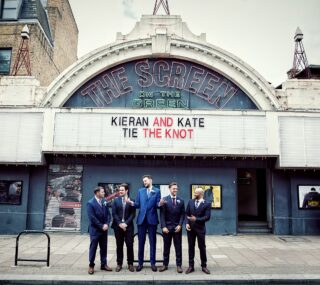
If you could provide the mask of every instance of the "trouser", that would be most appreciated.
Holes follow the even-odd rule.
[[[138,248],[138,259],[139,265],[143,265],[144,259],[144,249],[146,238],[146,232],[148,231],[149,240],[150,248],[150,261],[151,265],[155,265],[156,251],[156,235],[157,225],[149,225],[146,220],[140,225],[138,225],[138,241],[139,239]]]
[[[133,265],[134,257],[134,252],[133,248],[134,238],[133,240],[134,232],[134,228],[133,226],[128,226],[125,232],[119,227],[115,228],[114,231],[115,236],[116,240],[116,244],[117,262],[118,266],[123,264],[123,255],[124,257],[123,251],[124,243],[126,244],[127,250],[127,261],[128,265]]]
[[[89,266],[94,267],[95,265],[95,261],[96,253],[98,245],[99,243],[100,253],[100,258],[101,266],[106,265],[107,263],[106,256],[107,258],[107,247],[108,231],[105,232],[105,233],[93,236],[90,236],[90,240],[89,257]]]
[[[199,250],[200,251],[201,267],[206,267],[207,265],[206,247],[205,240],[205,231],[199,231],[191,229],[191,231],[187,231],[188,244],[189,248],[188,252],[189,256],[189,267],[194,267],[195,246],[195,242],[197,238]]]
[[[172,231],[171,231],[167,234],[164,233],[163,236],[164,247],[163,256],[164,262],[162,263],[166,266],[168,266],[169,262],[170,251],[171,245],[173,240],[176,256],[176,265],[181,267],[182,263],[182,231],[175,233],[173,229]]]

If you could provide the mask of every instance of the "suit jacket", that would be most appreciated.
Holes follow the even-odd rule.
[[[122,197],[117,197],[113,202],[112,209],[112,213],[113,219],[112,228],[117,228],[120,223],[122,223],[123,212],[123,208]],[[133,227],[133,220],[135,217],[135,212],[136,212],[135,208],[129,205],[130,204],[125,204],[124,219],[124,223],[126,223],[128,228],[131,227]]]
[[[109,225],[111,218],[110,212],[105,199],[102,199],[102,202],[103,206],[100,206],[95,197],[92,198],[92,199],[87,202],[87,211],[89,222],[89,231],[90,235],[95,236],[106,233],[108,233],[102,230],[104,224],[105,224]]]
[[[148,224],[152,225],[156,225],[159,223],[158,218],[157,209],[161,198],[160,191],[158,188],[152,187],[152,190],[149,198],[147,194],[147,189],[145,187],[138,189],[138,194],[135,202],[134,205],[135,208],[140,209],[139,212],[137,219],[137,225],[141,225],[144,221],[146,217],[147,219]]]
[[[198,208],[195,207],[195,199],[189,200],[186,210],[186,223],[187,224],[189,224],[191,228],[192,229],[200,231],[205,231],[205,222],[209,221],[211,217],[211,204],[204,201],[198,206]],[[191,222],[191,221],[187,219],[187,217],[189,217],[192,215],[196,217],[196,221],[195,222]]]
[[[184,200],[182,199],[178,196],[176,198],[176,205],[174,206],[172,202],[172,199],[170,195],[167,196],[163,198],[166,202],[166,204],[162,205],[160,208],[160,214],[161,228],[167,227],[169,231],[175,230],[176,226],[181,225],[182,227],[185,217],[185,211]]]

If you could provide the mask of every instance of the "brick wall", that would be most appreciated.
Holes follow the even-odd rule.
[[[54,39],[54,61],[59,69],[63,70],[71,64],[77,60],[78,33],[78,29],[70,6],[69,1],[61,0],[48,0],[48,7],[47,9],[49,17],[50,24],[52,31]]]
[[[32,74],[35,78],[39,80],[42,86],[47,86],[66,68],[77,60],[78,29],[68,0],[48,0],[48,11],[49,19],[54,36],[54,43],[52,47],[38,23],[29,23],[30,37],[29,44],[31,68]],[[21,40],[20,34],[24,24],[16,22],[2,22],[0,25],[0,48],[12,48],[11,71],[13,66]],[[18,75],[27,72],[22,68]]]

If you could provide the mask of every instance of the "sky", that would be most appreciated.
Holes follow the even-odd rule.
[[[168,0],[170,9],[172,15],[180,15],[191,31],[196,34],[206,33],[208,42],[234,54],[252,67],[274,86],[278,86],[287,79],[286,72],[293,66],[294,48],[294,36],[297,26],[301,29],[304,35],[303,43],[309,64],[320,64],[320,0]],[[128,34],[143,14],[152,14],[155,0],[69,0],[79,29],[79,35],[78,56],[80,57],[104,45],[110,44],[115,41],[117,32]],[[164,14],[162,7],[158,13]]]

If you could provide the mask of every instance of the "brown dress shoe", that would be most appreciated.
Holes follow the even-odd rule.
[[[91,275],[94,274],[94,267],[89,266],[88,273],[89,274]]]
[[[165,266],[162,266],[159,270],[159,272],[162,272],[167,270],[168,268],[168,267],[164,265]]]
[[[101,270],[108,271],[112,271],[112,269],[107,265],[102,265],[101,268]]]
[[[131,265],[128,265],[128,269],[130,272],[134,272],[134,268],[133,265],[129,264]]]
[[[120,272],[122,268],[122,266],[121,265],[117,265],[116,269],[115,270],[116,272]]]
[[[202,271],[207,274],[210,274],[210,272],[207,267],[202,267]]]
[[[185,274],[188,274],[194,272],[194,267],[188,267],[188,268],[185,272]]]
[[[182,266],[177,266],[177,271],[178,273],[182,273],[183,271],[181,267]]]

